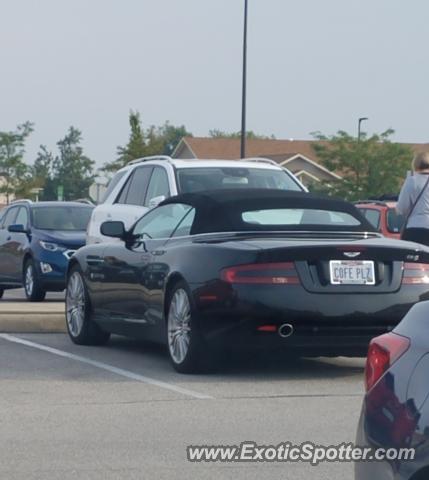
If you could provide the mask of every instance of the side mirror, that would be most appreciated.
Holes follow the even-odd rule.
[[[105,236],[110,237],[124,239],[126,235],[126,231],[124,223],[121,221],[106,221],[101,224],[100,229],[101,234]]]
[[[7,227],[7,230],[12,233],[22,233],[26,234],[30,233],[29,229],[25,228],[24,225],[20,224],[12,224]]]
[[[166,199],[166,196],[163,195],[155,197],[149,200],[149,208],[152,209],[156,207],[163,201]]]

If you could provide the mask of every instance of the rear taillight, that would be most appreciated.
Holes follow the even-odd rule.
[[[365,383],[366,391],[369,391],[392,365],[406,352],[410,344],[410,340],[406,337],[393,333],[388,333],[375,338],[370,342],[365,370]]]
[[[294,265],[292,262],[286,262],[284,263],[276,263],[258,264],[242,265],[226,268],[221,271],[221,279],[229,283],[234,284],[300,284],[299,278]]]
[[[429,284],[429,264],[421,263],[411,263],[405,262],[403,266],[403,271],[402,284],[416,285],[425,284]]]

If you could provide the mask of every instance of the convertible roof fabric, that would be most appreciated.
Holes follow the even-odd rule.
[[[359,221],[360,225],[345,228],[349,231],[361,231],[376,232],[374,228],[353,204],[340,200],[328,197],[318,196],[309,193],[268,189],[259,189],[239,188],[237,189],[226,189],[192,193],[187,193],[168,198],[162,202],[160,206],[177,203],[189,205],[195,208],[196,212],[191,234],[238,231],[297,230],[299,225],[274,226],[249,224],[243,221],[241,214],[246,211],[283,208],[324,210],[334,212],[341,212],[348,213]],[[305,226],[305,230],[316,230],[321,231],[344,230],[344,228],[334,226],[318,225]]]

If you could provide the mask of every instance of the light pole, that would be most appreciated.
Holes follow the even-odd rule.
[[[241,158],[245,158],[246,154],[246,101],[247,79],[247,28],[248,6],[248,0],[245,0],[244,21],[244,28],[243,51],[243,61],[242,84],[242,110],[241,133],[241,147],[240,152]]]
[[[360,142],[361,134],[361,123],[364,121],[368,120],[368,117],[360,117],[358,120],[358,142]]]

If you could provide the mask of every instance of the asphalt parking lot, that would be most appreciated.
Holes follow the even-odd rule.
[[[15,302],[16,301],[26,301],[24,289],[12,289],[10,290],[6,290],[1,301],[4,302],[11,301]],[[65,296],[65,292],[48,292],[46,296],[45,302],[52,302],[63,301]]]
[[[293,361],[278,355],[253,355],[230,359],[215,373],[207,375],[185,376],[175,373],[170,366],[164,350],[160,347],[116,337],[103,347],[77,347],[63,334],[0,334],[0,423],[0,478],[11,479],[116,479],[170,478],[233,479],[341,479],[352,478],[353,464],[327,463],[314,467],[300,463],[189,463],[186,458],[186,445],[237,444],[249,440],[262,444],[276,444],[287,441],[299,444],[305,441],[329,445],[353,441],[363,392],[362,378],[364,359],[304,359]]]

